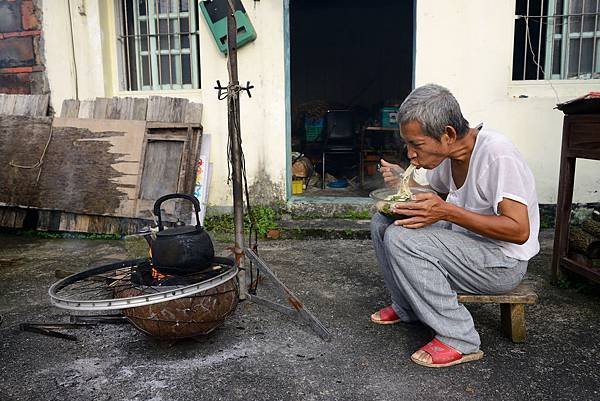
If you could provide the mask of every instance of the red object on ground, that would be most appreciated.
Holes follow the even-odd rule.
[[[431,363],[423,362],[411,356],[411,360],[420,365],[428,367],[445,367],[480,359],[483,357],[483,352],[479,351],[469,354],[463,354],[449,346],[443,343],[436,338],[434,339],[418,350],[423,351],[430,355],[432,359]]]
[[[371,315],[371,321],[377,324],[381,324],[385,325],[388,324],[392,324],[400,322],[400,319],[394,310],[391,305],[386,307]]]

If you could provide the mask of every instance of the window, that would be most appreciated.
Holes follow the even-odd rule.
[[[566,79],[600,79],[600,0],[517,0],[516,7],[515,32],[513,60],[513,80]]]
[[[117,11],[121,21],[121,30],[118,37],[121,50],[120,58],[121,74],[120,80],[122,89],[133,90],[199,89],[199,65],[197,21],[198,2],[194,0],[122,0]]]

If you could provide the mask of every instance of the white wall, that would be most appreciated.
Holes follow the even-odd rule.
[[[231,186],[227,184],[227,112],[226,101],[217,101],[217,93],[213,88],[218,80],[227,85],[228,78],[226,57],[219,51],[205,22],[201,16],[199,27],[202,89],[181,91],[139,92],[121,91],[118,86],[117,54],[113,0],[70,0],[78,82],[79,100],[92,99],[96,97],[129,96],[145,97],[155,95],[183,97],[204,104],[203,123],[204,133],[211,135],[212,181],[210,187],[209,204],[224,206],[231,205]],[[238,53],[239,79],[242,84],[249,80],[255,87],[250,98],[241,93],[241,128],[249,185],[258,183],[254,192],[262,198],[271,199],[283,199],[285,195],[286,160],[284,39],[283,26],[283,1],[260,1],[244,1],[249,17],[257,32],[257,40],[241,48]],[[44,1],[44,32],[47,70],[51,93],[51,104],[59,115],[63,99],[74,98],[76,94],[68,6],[68,0]]]
[[[512,81],[512,56],[515,0],[456,0],[443,2],[436,0],[417,0],[416,22],[416,57],[415,82],[416,86],[432,82],[446,86],[453,92],[461,104],[465,116],[473,126],[482,121],[488,126],[499,130],[511,138],[524,155],[535,175],[540,203],[556,203],[563,113],[552,109],[557,103],[583,95],[592,90],[600,91],[600,80],[586,81],[552,81],[552,86],[546,81]],[[600,161],[577,160],[574,202],[600,202]],[[528,98],[518,98],[524,94]]]
[[[552,86],[546,81],[511,81],[514,16],[514,0],[456,0],[445,2],[434,0],[417,0],[415,81],[417,86],[431,82],[441,83],[451,89],[458,99],[468,120],[473,124],[483,121],[488,126],[502,131],[514,141],[528,161],[536,177],[540,203],[555,203],[558,182],[562,119],[562,113],[553,109],[555,104],[581,95],[591,90],[600,90],[600,81],[552,81]],[[204,104],[203,126],[206,133],[212,135],[212,159],[214,163],[209,202],[213,205],[231,205],[231,187],[227,185],[227,122],[225,101],[218,101],[213,86],[218,78],[223,84],[227,82],[226,58],[219,52],[204,21],[200,18],[201,89],[192,91],[130,92],[120,91],[117,84],[117,53],[112,0],[71,0],[80,100],[102,96],[146,96],[160,94],[182,97]],[[285,194],[285,88],[283,0],[247,1],[245,5],[258,34],[258,39],[239,50],[239,76],[242,84],[249,80],[255,87],[251,100],[241,94],[241,128],[250,185],[258,181],[264,184],[254,192],[268,198],[283,198]],[[47,71],[52,95],[51,102],[58,114],[63,99],[75,97],[74,73],[67,7],[67,0],[44,1],[44,31]],[[600,202],[600,162],[578,160],[574,202]],[[85,15],[80,15],[78,7],[83,5]]]

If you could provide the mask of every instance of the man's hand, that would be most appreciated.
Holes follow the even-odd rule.
[[[412,196],[412,202],[399,202],[394,204],[391,209],[393,213],[402,214],[408,218],[397,220],[393,224],[409,228],[421,228],[441,220],[455,224],[488,238],[500,240],[518,244],[523,244],[529,239],[530,233],[528,210],[526,205],[505,197],[498,205],[498,215],[484,215],[469,211],[460,207],[446,202],[436,194],[430,193],[420,193]]]
[[[435,193],[420,193],[412,195],[411,202],[401,202],[395,203],[392,207],[392,212],[408,216],[407,218],[395,221],[394,224],[409,228],[421,228],[435,223],[441,220],[446,220],[446,209],[447,203]]]
[[[405,171],[399,165],[393,164],[388,162],[381,158],[380,162],[381,166],[379,170],[382,174],[385,183],[387,187],[396,188],[400,185],[402,175]]]

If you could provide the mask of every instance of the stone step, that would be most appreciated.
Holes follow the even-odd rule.
[[[280,231],[280,239],[370,239],[370,220],[344,219],[336,218],[326,219],[294,220],[279,221],[278,224]]]

